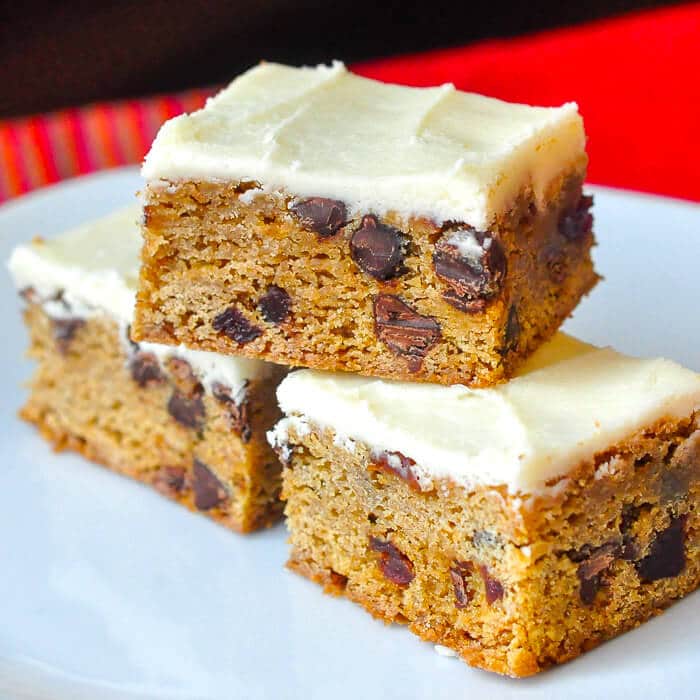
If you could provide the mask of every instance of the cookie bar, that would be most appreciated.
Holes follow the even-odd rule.
[[[279,417],[274,392],[283,370],[270,363],[148,343],[132,344],[127,335],[132,315],[141,241],[138,229],[139,207],[132,207],[46,242],[39,240],[15,249],[8,266],[27,304],[25,319],[31,337],[30,355],[38,364],[21,417],[36,425],[57,450],[72,449],[114,470],[154,486],[160,492],[236,530],[246,532],[272,523],[281,516],[279,463],[265,439],[265,433]]]
[[[598,280],[589,255],[593,244],[591,198],[581,193],[587,164],[583,125],[575,103],[556,108],[528,107],[457,91],[450,85],[427,89],[399,87],[356,77],[338,64],[300,69],[265,63],[240,76],[201,111],[173,119],[163,126],[145,161],[145,243],[133,332],[136,339],[272,360],[286,364],[413,381],[481,386],[507,379],[522,360],[551,335]]]
[[[639,624],[700,585],[700,376],[669,361],[635,359],[559,336],[536,352],[523,373],[508,383],[487,390],[399,383],[307,370],[294,371],[279,385],[278,398],[286,416],[269,436],[284,461],[283,488],[292,548],[288,566],[335,593],[343,593],[386,622],[403,622],[424,639],[455,651],[471,665],[511,676],[526,676],[573,658],[609,638]]]

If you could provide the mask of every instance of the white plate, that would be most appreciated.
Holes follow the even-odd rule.
[[[450,698],[535,697],[576,699],[620,696],[626,690],[636,698],[697,697],[697,672],[700,659],[700,595],[692,595],[656,619],[565,666],[523,681],[505,679],[440,656],[400,626],[387,627],[345,600],[324,596],[318,587],[285,570],[286,540],[284,527],[242,538],[161,498],[147,488],[67,454],[55,456],[33,430],[14,417],[25,393],[18,387],[32,367],[22,358],[26,343],[16,296],[6,274],[0,276],[2,319],[0,431],[0,698],[247,698]],[[700,296],[700,207],[686,203],[601,189],[596,194],[599,269],[607,278],[581,307],[566,329],[590,341],[641,355],[666,355],[700,371],[700,328],[697,307]],[[49,236],[124,204],[141,185],[134,169],[122,169],[72,181],[28,196],[0,208],[0,259],[6,259],[12,246],[37,234]]]

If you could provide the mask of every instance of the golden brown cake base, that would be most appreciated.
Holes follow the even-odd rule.
[[[480,488],[471,492],[444,482],[428,493],[413,490],[409,483],[378,463],[365,446],[357,443],[353,452],[335,445],[332,430],[299,435],[293,428],[288,432],[291,451],[282,479],[291,545],[290,568],[323,585],[327,592],[344,594],[384,621],[405,623],[422,639],[452,648],[470,665],[512,676],[527,676],[566,661],[639,624],[700,585],[700,434],[697,415],[686,420],[656,424],[575,469],[570,477],[554,485],[548,496],[515,498],[500,488]]]
[[[509,378],[521,362],[554,333],[598,279],[591,262],[592,233],[589,198],[581,196],[582,169],[554,183],[546,205],[538,209],[529,191],[486,234],[452,221],[440,226],[428,219],[350,215],[342,202],[317,199],[299,200],[281,192],[261,193],[253,182],[221,184],[204,182],[153,183],[146,191],[143,262],[133,331],[133,338],[264,359],[286,364],[412,381],[483,386]],[[483,256],[470,263],[451,242],[457,231],[477,242]]]
[[[245,439],[241,433],[241,421],[233,422],[230,406],[203,392],[181,361],[171,367],[175,371],[135,371],[133,355],[130,363],[115,321],[104,317],[53,322],[36,304],[30,304],[24,316],[32,338],[29,355],[39,363],[30,385],[30,397],[19,415],[36,426],[56,450],[73,450],[124,475],[154,486],[161,493],[239,532],[248,532],[271,524],[281,516],[279,462],[265,441],[265,432],[279,416],[274,394],[281,370],[275,370],[264,379],[251,381],[247,389]],[[173,417],[173,411],[187,422],[182,406],[204,408],[197,412],[197,427],[187,426]],[[178,412],[171,400],[176,393],[180,399]]]

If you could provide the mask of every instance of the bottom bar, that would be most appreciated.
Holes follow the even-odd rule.
[[[175,357],[160,366],[149,353],[135,353],[129,363],[115,324],[109,319],[90,318],[78,324],[69,341],[56,338],[57,326],[38,306],[31,306],[24,315],[31,334],[30,356],[39,363],[31,384],[31,395],[21,411],[21,417],[36,425],[57,450],[70,449],[123,474],[154,486],[157,490],[193,510],[200,511],[238,532],[248,532],[272,523],[282,515],[279,501],[280,475],[279,462],[265,441],[265,431],[278,417],[274,394],[280,372],[249,380],[246,386],[245,424],[241,423],[241,406],[225,395],[221,399],[201,389],[187,362]]]
[[[238,531],[246,532],[268,525],[281,517],[280,493],[281,467],[264,434],[281,415],[273,395],[285,369],[270,363],[157,344],[130,342],[129,331],[133,310],[141,240],[137,224],[138,208],[133,206],[47,241],[39,240],[16,248],[8,264],[17,286],[28,305],[24,315],[32,339],[29,354],[38,364],[21,417],[36,425],[56,449],[72,449],[119,472],[152,485],[162,493]]]
[[[534,357],[529,370],[508,384],[489,390],[418,386],[306,371],[293,372],[281,384],[277,395],[286,416],[268,436],[285,463],[283,488],[292,546],[289,566],[333,593],[343,593],[386,622],[402,622],[423,639],[453,649],[471,665],[511,676],[526,676],[568,660],[651,617],[700,584],[700,413],[700,377],[665,360],[637,360],[587,346],[560,335]]]

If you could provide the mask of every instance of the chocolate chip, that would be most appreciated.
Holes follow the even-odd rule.
[[[184,468],[172,466],[163,466],[155,474],[152,482],[154,487],[161,493],[167,496],[172,497],[180,493],[185,489],[186,483],[186,472]]]
[[[624,506],[622,510],[619,529],[622,535],[622,544],[618,555],[621,560],[628,561],[633,561],[639,558],[640,554],[640,549],[637,540],[631,532],[635,524],[644,510],[651,508],[650,504],[645,503],[637,506],[630,504]]]
[[[503,352],[506,353],[516,349],[519,339],[521,331],[520,323],[516,307],[514,305],[510,307],[506,323],[504,334],[504,343]]]
[[[291,207],[291,211],[298,217],[305,228],[315,232],[322,237],[329,237],[333,235],[343,226],[347,223],[347,212],[345,204],[341,201],[318,197],[312,197],[294,203]]]
[[[601,576],[597,575],[587,579],[580,579],[579,590],[579,597],[584,604],[589,606],[592,605],[601,586]]]
[[[131,359],[129,366],[131,375],[134,381],[142,388],[160,383],[165,380],[158,360],[154,354],[150,353],[138,352]]]
[[[454,289],[447,289],[442,296],[447,303],[463,312],[470,314],[475,314],[483,312],[488,305],[489,300],[481,298],[471,298],[460,296]]]
[[[685,535],[684,528],[687,516],[683,515],[672,519],[669,527],[658,533],[650,546],[649,553],[635,564],[640,578],[644,583],[652,582],[660,579],[678,576],[684,570],[686,561],[685,552]]]
[[[175,388],[168,402],[167,407],[169,413],[177,422],[186,427],[198,430],[202,429],[205,417],[205,409],[203,399],[201,394],[196,394],[193,396],[188,396]]]
[[[195,458],[193,462],[193,479],[192,484],[194,492],[194,498],[195,506],[200,510],[208,510],[220,505],[227,500],[228,496],[227,490],[222,483],[208,467],[202,462]]]
[[[372,460],[368,468],[371,470],[377,470],[397,476],[406,481],[411,489],[417,491],[422,491],[420,481],[413,469],[416,463],[413,459],[407,457],[400,452],[393,452],[383,451],[372,455]]]
[[[479,567],[480,573],[484,583],[486,600],[489,605],[493,604],[494,602],[503,598],[504,594],[504,589],[501,583],[491,575],[487,567],[483,565]]]
[[[231,339],[242,345],[252,341],[262,334],[262,330],[258,327],[254,325],[236,308],[232,306],[214,318],[212,325],[215,330],[223,333]]]
[[[593,204],[593,197],[584,195],[580,197],[576,206],[564,212],[560,218],[558,225],[558,229],[562,236],[572,243],[581,240],[592,231],[593,221],[593,217],[589,210]]]
[[[84,319],[74,318],[67,318],[65,319],[53,319],[52,322],[54,339],[60,352],[63,353],[67,352],[69,346],[79,329],[83,327],[85,323]]]
[[[235,397],[232,396],[230,388],[218,382],[212,385],[212,395],[224,406],[228,418],[230,427],[238,434],[244,443],[249,443],[252,433],[249,420],[249,404],[245,394],[245,386],[243,391],[241,401],[237,402]]]
[[[407,242],[403,233],[397,229],[379,222],[375,216],[367,215],[362,218],[361,226],[353,235],[350,241],[350,249],[352,258],[363,271],[378,280],[385,281],[402,274],[405,270],[403,264]]]
[[[580,562],[576,572],[579,579],[579,597],[584,604],[591,605],[594,601],[598,591],[602,584],[603,575],[621,552],[621,545],[617,540],[595,547],[587,545],[577,551],[569,553],[570,559],[575,562]]]
[[[490,234],[473,230],[467,227],[446,232],[436,245],[433,255],[433,262],[437,276],[446,281],[450,286],[450,290],[443,295],[446,301],[457,308],[470,313],[482,311],[486,304],[498,294],[506,274],[506,258],[500,242]]]
[[[580,579],[589,579],[607,569],[612,563],[619,552],[619,542],[609,542],[598,547],[590,549],[588,557],[585,558],[579,566],[577,572]]]
[[[376,537],[370,536],[370,549],[380,554],[378,565],[385,578],[398,585],[404,587],[409,585],[415,576],[412,562],[397,547],[387,540],[381,539]]]
[[[282,288],[273,284],[268,288],[266,292],[258,301],[258,308],[265,321],[276,324],[279,324],[285,321],[289,315],[291,308],[291,299],[288,293]]]
[[[474,592],[471,586],[471,580],[474,570],[473,562],[467,561],[455,561],[453,565],[450,569],[450,576],[452,581],[455,598],[455,606],[460,609],[466,608],[473,598]]]
[[[441,337],[440,327],[435,319],[420,314],[395,295],[381,294],[376,297],[374,301],[375,331],[377,336],[393,353],[406,357],[409,363],[409,370],[413,372],[419,370],[422,360],[428,351]]]

